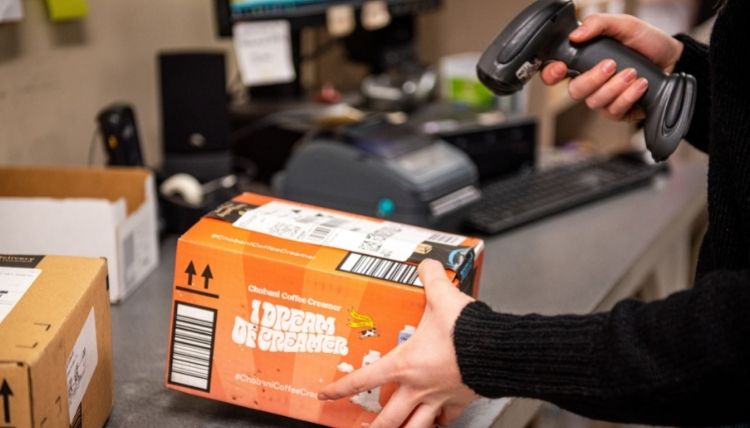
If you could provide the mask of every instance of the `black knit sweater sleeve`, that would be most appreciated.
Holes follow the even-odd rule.
[[[674,72],[685,72],[695,77],[697,82],[697,94],[693,116],[690,129],[685,138],[692,145],[705,153],[709,152],[709,135],[711,83],[709,67],[709,54],[707,46],[698,42],[686,35],[681,34],[674,37],[683,43],[684,47],[683,53],[675,66]]]
[[[696,288],[675,294],[666,299],[646,304],[631,300],[620,302],[611,312],[579,316],[508,315],[494,312],[482,302],[472,303],[463,310],[455,325],[454,344],[463,381],[480,395],[493,398],[507,396],[528,397],[544,400],[587,417],[621,422],[669,425],[692,425],[730,423],[750,420],[750,409],[746,387],[750,382],[750,289],[750,271],[718,271],[703,277]]]
[[[709,226],[702,247],[694,288],[648,304],[625,300],[608,312],[589,315],[544,316],[498,314],[482,303],[471,303],[461,313],[454,327],[454,347],[464,383],[486,397],[517,396],[541,399],[591,418],[661,425],[726,425],[750,422],[750,231],[750,82],[746,75],[747,22],[750,17],[750,0],[726,0],[718,16],[711,37],[711,50],[684,36],[677,36],[686,46],[675,70],[691,73],[698,81],[698,97],[688,140],[701,149],[710,151],[708,190]]]

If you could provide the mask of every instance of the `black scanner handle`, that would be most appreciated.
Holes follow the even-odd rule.
[[[649,149],[655,160],[664,160],[672,153],[688,130],[693,113],[696,89],[696,80],[691,76],[683,73],[667,74],[656,65],[641,54],[613,39],[606,37],[599,37],[589,42],[578,44],[572,43],[567,39],[558,45],[557,49],[550,54],[551,59],[559,59],[567,64],[570,76],[574,77],[596,66],[605,59],[611,59],[615,61],[618,72],[628,68],[634,68],[639,76],[645,78],[649,84],[647,90],[636,104],[646,111],[646,119],[644,125],[645,138]]]
[[[639,53],[625,46],[613,39],[605,37],[601,37],[582,44],[575,44],[566,39],[552,56],[566,63],[569,71],[569,77],[575,77],[593,68],[606,59],[611,59],[615,61],[618,72],[628,68],[634,68],[640,77],[646,78],[649,83],[649,88],[637,104],[646,109],[653,105],[664,80],[668,77],[661,69]]]

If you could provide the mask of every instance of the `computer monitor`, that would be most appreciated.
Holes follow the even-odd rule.
[[[215,0],[219,36],[230,37],[232,33],[232,26],[235,22],[244,21],[278,19],[286,19],[290,21],[293,28],[321,25],[325,24],[326,16],[326,10],[333,5],[342,4],[349,4],[358,9],[368,0]],[[419,12],[435,8],[439,5],[440,0],[387,0],[390,14],[395,16],[412,15]]]

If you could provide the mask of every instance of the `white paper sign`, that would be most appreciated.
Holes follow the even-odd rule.
[[[233,30],[234,44],[239,68],[244,85],[251,86],[293,82],[296,76],[293,63],[291,40],[291,31],[289,22],[285,20],[277,20],[275,21],[249,22],[241,22],[234,25]]]
[[[41,269],[29,268],[0,267],[0,324],[7,315],[8,315],[20,300],[41,272]]]
[[[356,24],[356,20],[353,6],[348,4],[330,6],[326,12],[327,18],[327,27],[329,34],[335,37],[342,37],[352,33],[354,31]]]
[[[391,17],[388,8],[388,4],[382,0],[370,0],[363,4],[361,14],[361,21],[363,26],[366,30],[373,31],[384,28],[391,23]]]
[[[92,307],[70,354],[67,360],[66,371],[68,394],[69,417],[71,425],[76,414],[77,409],[81,402],[91,380],[98,361],[98,349],[97,351],[95,316],[94,308]]]
[[[21,20],[23,16],[23,9],[22,5],[21,0],[0,0],[0,22],[4,22],[17,21]]]

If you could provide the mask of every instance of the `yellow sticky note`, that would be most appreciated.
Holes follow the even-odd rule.
[[[53,21],[62,21],[82,18],[88,14],[87,0],[46,0],[47,7],[49,12],[50,19]]]

